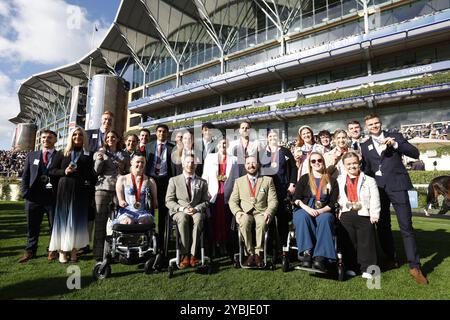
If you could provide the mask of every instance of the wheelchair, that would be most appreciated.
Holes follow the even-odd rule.
[[[106,236],[102,261],[96,263],[93,270],[93,275],[94,279],[99,280],[109,277],[111,274],[111,264],[117,262],[128,265],[135,264],[144,263],[144,272],[148,274],[160,272],[162,262],[162,258],[158,251],[157,238],[155,232],[155,225],[153,222],[149,224],[133,224],[129,225],[121,224],[116,224],[112,225],[112,233]],[[119,207],[111,203],[111,222],[118,216]]]
[[[331,272],[335,267],[335,272],[337,275],[337,281],[344,281],[345,275],[345,268],[343,260],[343,255],[340,247],[338,241],[339,240],[337,235],[339,234],[341,226],[339,220],[337,219],[339,207],[340,206],[336,205],[335,216],[333,228],[333,239],[334,245],[336,252],[336,261],[331,263],[329,267],[325,270],[317,269],[313,267],[309,268],[297,265],[293,268],[296,270],[301,270],[309,272],[315,274],[327,274]],[[298,249],[295,236],[295,229],[293,221],[290,224],[290,230],[288,234],[286,243],[283,246],[283,252],[281,264],[282,264],[282,271],[287,272],[291,270],[290,260],[297,260],[302,261],[298,254]],[[293,214],[295,205],[292,203],[291,209]]]
[[[233,218],[232,225],[234,225],[234,229],[237,229],[238,245],[238,253],[234,253],[234,259],[233,264],[235,268],[250,269],[269,269],[273,271],[276,269],[277,249],[277,233],[275,219],[272,219],[269,224],[265,224],[264,231],[263,254],[263,262],[262,266],[248,266],[244,265],[245,253],[245,246],[244,239],[241,233],[239,226],[234,217]],[[255,221],[252,225],[253,241],[255,241],[254,232]],[[271,250],[272,253],[269,260],[268,258],[268,254]]]
[[[164,237],[165,247],[165,253],[167,258],[169,250],[169,244],[171,236],[175,235],[175,257],[169,260],[168,267],[167,271],[169,279],[174,277],[175,269],[180,269],[181,255],[181,238],[179,230],[178,225],[172,218],[168,213],[166,219],[166,228]],[[204,241],[206,214],[203,217],[203,227],[200,234],[200,254],[201,252],[200,264],[195,268],[198,273],[211,275],[213,272],[212,259],[206,255],[205,250]]]

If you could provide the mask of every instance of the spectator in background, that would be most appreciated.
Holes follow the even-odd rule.
[[[319,142],[324,148],[324,153],[331,151],[332,148],[331,143],[332,139],[331,137],[331,133],[327,130],[323,130],[318,133]]]

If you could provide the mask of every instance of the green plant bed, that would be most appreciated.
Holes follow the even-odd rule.
[[[429,184],[433,178],[444,175],[450,175],[450,171],[409,171],[409,174],[411,178],[412,183],[415,184]]]

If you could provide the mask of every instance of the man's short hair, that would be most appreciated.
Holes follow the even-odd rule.
[[[146,160],[146,156],[145,154],[140,152],[141,151],[136,151],[138,152],[135,152],[132,156],[130,160],[130,162],[136,157],[143,157],[145,162],[147,159]]]
[[[360,126],[361,128],[361,123],[360,125],[359,121],[355,120],[351,120],[347,122],[347,127],[352,124],[355,124],[356,126],[356,124]]]
[[[376,118],[380,119],[380,116],[379,115],[375,113],[371,113],[364,117],[364,120],[365,122],[371,119]]]
[[[107,110],[108,111],[105,111],[101,114],[104,115],[108,115],[112,117],[114,117],[114,115],[111,111]]]
[[[126,135],[125,139],[126,141],[129,137],[133,137],[136,138],[137,142],[139,139],[137,135],[133,133],[130,133]]]
[[[40,131],[40,137],[43,134],[51,134],[56,138],[57,138],[57,134],[53,131],[48,129],[45,129]]]
[[[253,127],[252,126],[251,122],[249,121],[244,121],[240,122],[239,128],[243,122],[244,123],[248,124],[249,128]]]
[[[168,133],[169,131],[169,127],[165,124],[159,124],[156,126],[156,130],[160,129],[158,128],[164,128]]]
[[[325,135],[330,137],[330,139],[332,135],[331,134],[328,130],[323,130],[319,132],[317,136],[320,138],[321,136],[325,136]]]
[[[342,156],[342,161],[343,163],[346,159],[354,157],[358,159],[359,162],[360,158],[357,153],[351,150],[350,150]]]
[[[140,129],[139,133],[144,131],[144,132],[148,133],[149,137],[151,134],[149,130],[150,129],[143,128],[141,129]]]
[[[204,128],[213,129],[216,127],[210,122],[205,122],[204,124],[203,122],[201,129],[203,130]]]

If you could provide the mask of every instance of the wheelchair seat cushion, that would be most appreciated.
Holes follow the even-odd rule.
[[[114,224],[112,228],[115,231],[127,233],[137,233],[149,231],[153,229],[154,227],[154,223],[149,223],[151,224],[128,224],[130,225],[124,224]]]

